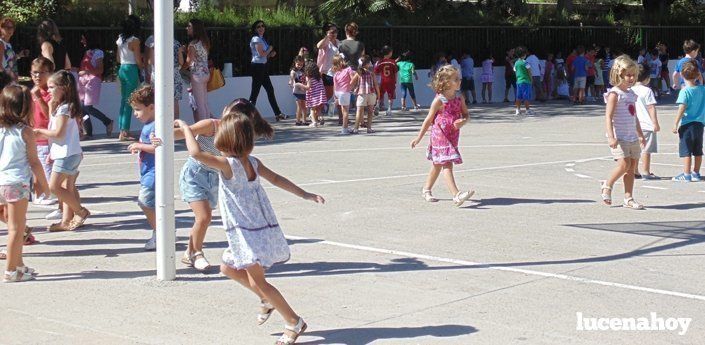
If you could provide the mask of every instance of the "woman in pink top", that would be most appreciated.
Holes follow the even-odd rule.
[[[349,116],[349,109],[351,98],[351,86],[352,80],[356,73],[347,65],[342,57],[336,55],[333,59],[334,82],[334,90],[336,101],[336,105],[340,107],[342,119],[342,127],[341,134],[352,134],[348,128]]]

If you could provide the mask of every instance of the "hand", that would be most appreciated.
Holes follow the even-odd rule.
[[[50,189],[49,189],[48,185],[44,184],[45,185],[40,185],[36,180],[33,186],[33,190],[34,188],[35,195],[39,196],[43,195],[47,197],[51,195]]]
[[[321,196],[316,194],[310,193],[307,192],[303,197],[305,200],[309,200],[318,203],[323,204],[325,203],[325,199]]]
[[[646,147],[645,146],[646,142],[644,137],[642,136],[641,136],[637,139],[639,139],[640,146],[642,150]]]
[[[130,152],[132,154],[136,154],[140,152],[139,145],[140,147],[140,143],[131,143],[127,148]]]
[[[37,99],[41,99],[41,91],[39,87],[37,86],[36,86],[31,89],[31,93],[32,97]]]
[[[150,133],[150,141],[153,147],[157,147],[162,146],[163,142],[161,138],[156,137],[155,133]]]
[[[79,71],[78,74],[80,76],[84,76],[89,73],[86,72],[88,71],[83,70],[81,71]]]
[[[656,124],[655,122],[653,132],[655,133],[660,131],[660,126],[657,122]]]
[[[678,134],[678,126],[676,126],[672,128],[672,133],[677,134]]]
[[[273,50],[272,50],[269,55],[270,58],[274,58],[277,54],[277,52]]]
[[[672,87],[674,90],[678,90],[678,84],[674,83],[672,86]]]
[[[467,119],[459,119],[454,121],[454,127],[459,130],[460,129],[467,123]]]
[[[174,127],[176,128],[180,128],[182,129],[189,126],[182,120],[179,119],[174,121]]]
[[[416,138],[411,141],[411,148],[414,149],[416,145],[417,146],[420,141],[419,138]]]
[[[45,162],[48,165],[53,165],[54,160],[49,156],[47,156]]]
[[[611,137],[609,138],[608,139],[608,143],[609,147],[613,149],[617,148],[618,144],[618,142],[616,138]]]

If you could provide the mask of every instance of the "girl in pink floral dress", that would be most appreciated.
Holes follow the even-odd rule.
[[[443,172],[444,179],[452,195],[455,206],[460,206],[474,194],[474,190],[466,191],[461,191],[457,188],[453,173],[453,164],[462,164],[462,158],[458,149],[458,145],[460,130],[468,121],[468,111],[463,96],[456,93],[460,87],[461,79],[459,71],[451,65],[447,65],[440,68],[433,78],[432,86],[437,95],[432,103],[427,116],[417,136],[411,143],[412,148],[418,145],[430,127],[431,131],[431,137],[427,157],[432,163],[432,167],[421,194],[427,202],[435,202],[439,200],[432,196],[431,190],[441,172]]]

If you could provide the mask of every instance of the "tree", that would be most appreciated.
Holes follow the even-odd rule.
[[[558,0],[557,3],[557,8],[558,12],[560,12],[564,10],[567,12],[572,12],[573,10],[573,0]]]

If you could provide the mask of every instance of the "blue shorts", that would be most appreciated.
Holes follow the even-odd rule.
[[[194,159],[189,158],[184,165],[181,171],[179,183],[181,196],[183,201],[188,203],[198,201],[207,200],[212,208],[216,208],[218,200],[219,174],[211,169],[209,169],[195,161]]]
[[[703,139],[704,127],[703,123],[697,121],[695,122],[691,122],[681,126],[678,129],[679,139],[679,157],[703,156]]]
[[[519,83],[516,87],[517,92],[516,95],[516,100],[519,101],[530,101],[532,98],[532,84],[528,83]]]
[[[66,157],[54,160],[52,168],[52,172],[54,172],[73,176],[78,174],[78,168],[82,160],[82,154],[77,154]]]
[[[155,188],[145,186],[141,186],[140,189],[138,199],[138,205],[141,207],[153,209],[155,208],[155,203],[156,193]]]

